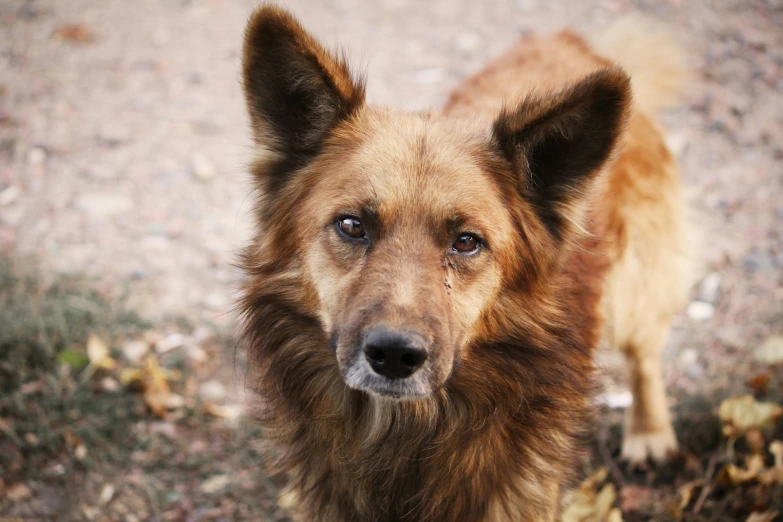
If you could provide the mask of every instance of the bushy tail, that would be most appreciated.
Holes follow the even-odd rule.
[[[640,16],[633,15],[619,20],[600,33],[591,38],[591,43],[597,52],[621,66],[630,74],[634,98],[638,107],[651,114],[678,101],[683,91],[687,78],[684,54],[670,31],[658,23]]]

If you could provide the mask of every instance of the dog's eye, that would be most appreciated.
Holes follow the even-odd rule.
[[[459,253],[464,254],[468,254],[473,253],[477,251],[480,245],[480,240],[475,236],[471,234],[461,234],[457,239],[453,245],[453,250]]]
[[[351,217],[345,217],[337,220],[337,228],[346,236],[355,239],[361,239],[365,237],[365,231],[363,225],[358,219]]]

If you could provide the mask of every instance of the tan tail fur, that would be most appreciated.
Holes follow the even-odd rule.
[[[597,32],[590,38],[593,48],[600,54],[623,67],[630,74],[635,101],[638,107],[649,114],[653,114],[663,108],[676,104],[682,95],[687,79],[687,72],[685,55],[672,31],[660,23],[638,15],[631,15],[615,22],[605,30]]]

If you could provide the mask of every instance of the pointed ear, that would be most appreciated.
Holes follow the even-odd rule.
[[[572,225],[580,226],[580,202],[603,165],[612,152],[625,124],[631,97],[629,79],[621,70],[614,68],[595,73],[570,88],[546,98],[529,97],[513,110],[504,109],[494,123],[493,134],[496,143],[521,176],[520,188],[525,198],[533,204],[543,223],[556,240],[562,240]]]
[[[283,155],[290,160],[305,159],[316,153],[328,133],[338,122],[354,113],[364,103],[364,84],[352,77],[344,60],[336,57],[323,48],[298,22],[290,13],[277,7],[263,6],[253,14],[246,29],[243,53],[243,84],[246,101],[256,142]]]

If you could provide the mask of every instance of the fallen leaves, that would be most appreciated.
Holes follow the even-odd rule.
[[[105,484],[101,490],[98,502],[99,506],[105,506],[110,503],[113,498],[115,493],[115,487],[111,484]]]
[[[143,366],[137,369],[124,369],[120,375],[120,382],[127,386],[140,388],[145,402],[152,412],[158,417],[165,418],[169,410],[183,406],[185,400],[180,396],[171,392],[169,380],[178,377],[176,373],[162,368],[154,355],[150,354],[145,358]]]
[[[619,509],[613,507],[616,497],[615,485],[606,482],[599,491],[598,487],[606,481],[608,473],[607,468],[601,468],[592,475],[583,481],[579,488],[567,495],[566,506],[561,516],[561,522],[622,522],[622,516]]]
[[[86,348],[75,346],[71,349],[62,351],[57,354],[57,361],[66,365],[73,371],[84,371],[83,377],[85,380],[92,376],[96,370],[114,370],[117,366],[117,362],[112,358],[109,347],[99,336],[93,333],[89,335],[86,346]]]
[[[76,23],[60,25],[54,32],[53,37],[60,40],[81,44],[93,42],[95,39],[95,35],[85,24]]]
[[[746,520],[746,522],[772,522],[775,520],[779,513],[778,511],[769,511],[761,513],[752,513]]]
[[[764,341],[754,352],[754,357],[758,362],[766,364],[778,364],[783,363],[783,336],[771,336]]]
[[[200,488],[203,493],[208,494],[214,494],[222,491],[229,485],[230,481],[230,476],[225,474],[215,475],[207,479],[202,483]]]
[[[101,338],[94,334],[91,334],[88,339],[87,344],[87,354],[90,364],[96,368],[100,369],[109,370],[116,368],[117,364],[115,360],[111,356],[110,351],[108,346]]]
[[[23,483],[18,483],[7,486],[5,490],[5,496],[12,502],[19,502],[27,499],[32,496],[32,492],[28,486]]]
[[[758,477],[760,472],[764,469],[764,462],[762,456],[755,454],[751,454],[746,460],[746,464],[745,468],[741,468],[733,464],[728,464],[723,470],[718,480],[724,482],[734,485],[738,485],[754,479]]]
[[[736,437],[751,429],[763,427],[783,415],[783,407],[771,402],[757,402],[751,394],[724,400],[721,404],[719,410],[719,418],[725,423],[724,433],[731,437]]]
[[[757,454],[752,454],[746,458],[746,462],[745,467],[739,467],[733,464],[727,465],[720,474],[719,481],[732,485],[737,485],[756,480],[761,484],[766,486],[783,485],[783,442],[776,440],[769,444],[769,452],[774,456],[774,463],[772,467],[767,469],[764,464],[764,456]]]
[[[215,417],[225,419],[230,421],[234,421],[242,417],[244,413],[244,407],[240,404],[219,405],[207,402],[203,405],[206,412]]]
[[[679,488],[678,493],[679,497],[679,501],[677,505],[673,507],[674,514],[679,517],[685,509],[691,502],[694,497],[694,491],[698,488],[702,488],[704,485],[704,480],[699,479],[694,481],[689,482]]]
[[[89,364],[89,359],[86,353],[75,350],[65,350],[57,353],[57,361],[60,363],[65,364],[73,370],[75,371],[79,371]]]
[[[759,480],[762,484],[769,485],[783,485],[783,442],[776,440],[769,445],[769,451],[774,457],[774,462],[773,467],[759,475]]]

